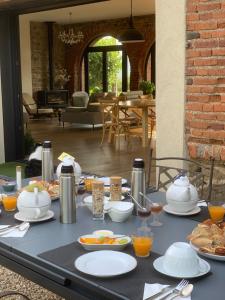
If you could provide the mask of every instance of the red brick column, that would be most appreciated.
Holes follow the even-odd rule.
[[[188,147],[190,156],[194,158],[202,158],[206,159],[212,156],[219,160],[225,160],[225,1],[195,0],[187,0],[187,39],[186,62],[186,134]]]

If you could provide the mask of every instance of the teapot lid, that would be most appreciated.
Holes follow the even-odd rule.
[[[185,175],[181,175],[175,179],[174,184],[178,186],[182,186],[185,187],[190,185],[190,183],[188,177]]]

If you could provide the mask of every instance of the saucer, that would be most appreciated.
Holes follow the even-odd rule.
[[[163,205],[163,210],[168,213],[171,214],[179,216],[186,216],[198,214],[201,210],[201,208],[197,206],[192,210],[187,212],[176,212],[172,210],[169,206],[170,205],[165,205],[164,207]]]
[[[210,266],[208,262],[204,260],[199,258],[199,261],[200,269],[198,273],[194,275],[190,276],[181,276],[183,275],[178,276],[169,273],[165,270],[163,266],[163,262],[164,256],[162,256],[158,258],[153,262],[153,267],[159,272],[165,275],[176,278],[195,278],[200,277],[206,274],[210,271]]]
[[[40,222],[45,221],[50,219],[54,216],[54,212],[50,210],[48,210],[47,214],[40,218],[29,218],[25,217],[19,212],[14,215],[14,218],[20,221],[33,222]]]

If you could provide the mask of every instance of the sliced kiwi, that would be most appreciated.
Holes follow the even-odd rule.
[[[125,238],[123,238],[117,241],[119,242],[117,243],[121,244],[125,244],[129,241]]]

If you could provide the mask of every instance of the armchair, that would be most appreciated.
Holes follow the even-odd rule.
[[[47,116],[52,117],[54,114],[54,112],[52,108],[38,108],[36,103],[32,97],[27,93],[23,93],[22,96],[22,101],[25,108],[29,116],[36,117],[43,116]]]

